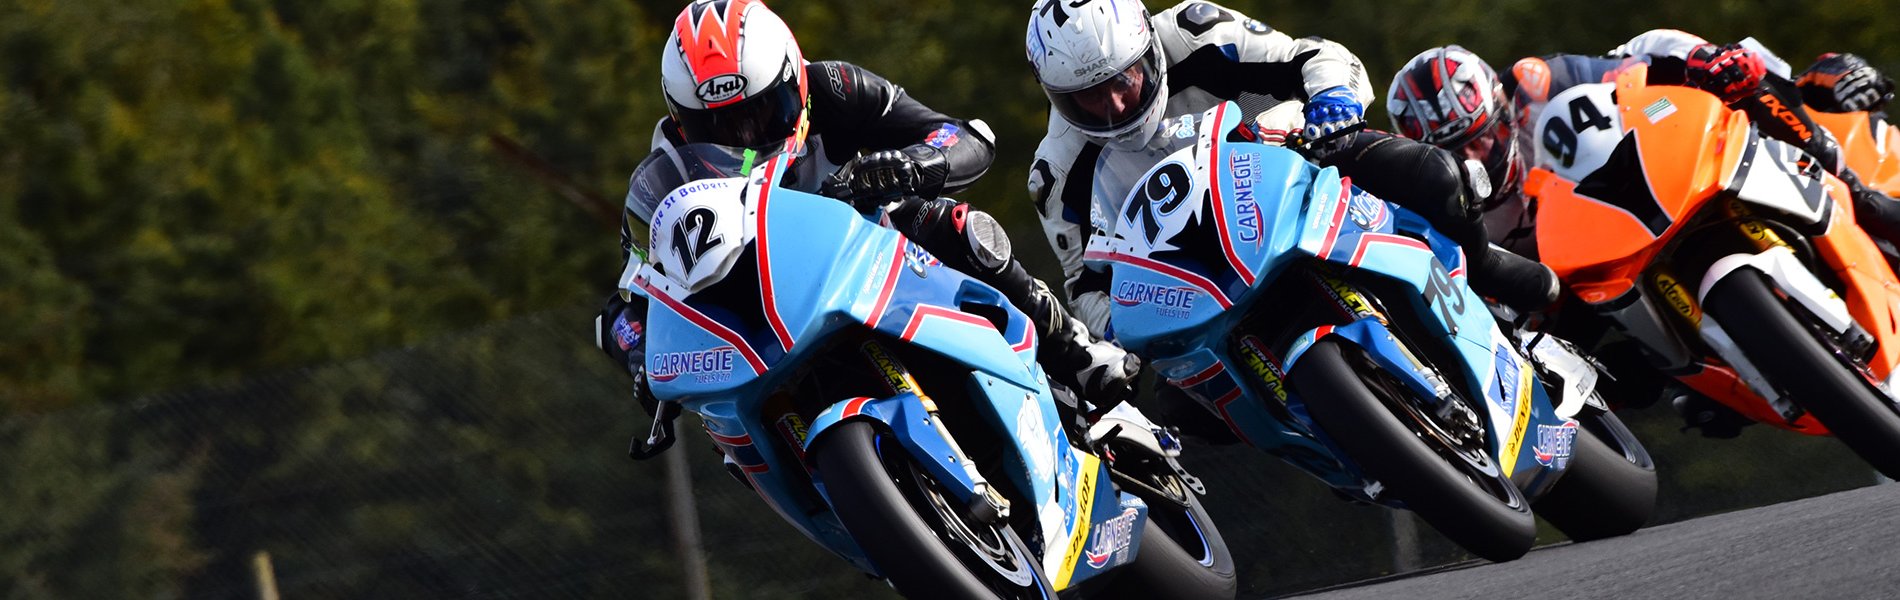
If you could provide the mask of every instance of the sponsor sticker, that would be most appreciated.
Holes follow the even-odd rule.
[[[729,345],[711,349],[653,354],[649,361],[648,377],[653,380],[663,382],[671,381],[683,375],[691,376],[696,382],[705,383],[729,380],[734,366],[736,349]]]
[[[1101,523],[1093,528],[1092,540],[1085,554],[1088,564],[1093,568],[1099,569],[1108,564],[1111,558],[1115,558],[1119,563],[1127,560],[1126,552],[1131,544],[1133,527],[1139,512],[1133,508],[1125,508],[1122,514]]]
[[[628,351],[639,345],[642,340],[644,327],[642,323],[628,320],[624,314],[616,317],[613,327],[613,334],[616,342],[622,351]]]
[[[959,140],[959,129],[955,124],[945,123],[926,137],[923,143],[940,149],[954,146]]]
[[[1182,286],[1169,286],[1133,281],[1123,281],[1118,284],[1112,297],[1120,306],[1131,307],[1145,305],[1152,305],[1156,314],[1164,317],[1185,318],[1191,313],[1200,293],[1198,289]]]
[[[1537,441],[1533,448],[1534,458],[1541,465],[1561,469],[1566,467],[1573,450],[1574,440],[1578,432],[1578,423],[1572,419],[1559,426],[1538,425]]]
[[[1644,109],[1644,114],[1653,125],[1677,112],[1677,108],[1673,104],[1668,98],[1661,98]]]
[[[1233,181],[1234,199],[1236,208],[1235,223],[1238,236],[1241,241],[1259,246],[1262,241],[1262,217],[1254,191],[1260,177],[1257,163],[1258,155],[1251,152],[1236,152],[1230,156],[1229,164],[1230,175]]]
[[[1033,477],[1038,480],[1046,479],[1054,474],[1055,466],[1055,452],[1048,429],[1044,426],[1042,410],[1035,401],[1027,401],[1022,404],[1016,419],[1016,432],[1025,456],[1025,461]]]
[[[1366,192],[1360,190],[1355,192],[1349,203],[1348,210],[1348,218],[1356,225],[1363,229],[1370,230],[1379,230],[1390,221],[1390,212],[1385,201],[1379,199]]]
[[[1692,323],[1700,323],[1700,310],[1689,290],[1682,286],[1678,280],[1666,273],[1658,272],[1655,276],[1655,284],[1660,294],[1667,304],[1683,317]]]
[[[716,103],[734,99],[744,92],[747,86],[747,79],[742,75],[735,73],[729,73],[715,76],[703,82],[696,88],[696,92],[700,99],[708,103]]]
[[[918,388],[912,378],[886,350],[878,342],[867,342],[861,346],[862,353],[875,365],[891,390],[893,394],[910,393],[915,393]]]
[[[1287,395],[1283,372],[1261,341],[1256,337],[1249,335],[1242,338],[1241,359],[1243,364],[1265,384],[1266,390],[1274,398],[1283,403],[1287,401]]]
[[[941,265],[940,261],[919,245],[915,243],[905,244],[905,260],[907,265],[913,273],[920,277],[927,277],[926,267]]]

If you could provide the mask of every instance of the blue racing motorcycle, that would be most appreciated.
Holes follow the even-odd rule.
[[[697,144],[648,161],[633,178],[628,209],[652,225],[649,260],[632,260],[620,279],[623,292],[648,297],[645,373],[659,409],[652,433],[632,449],[636,459],[656,455],[673,441],[672,420],[684,409],[698,414],[735,476],[803,534],[867,573],[885,578],[905,596],[931,598],[1046,598],[1082,596],[1109,589],[1178,598],[1233,598],[1234,562],[1196,495],[1197,482],[1178,466],[1179,442],[1131,409],[1117,410],[1086,429],[1076,417],[1079,403],[1049,382],[1037,363],[1034,325],[996,290],[942,265],[920,247],[840,202],[787,187],[805,161]]]
[[[1656,478],[1647,452],[1592,391],[1593,366],[1555,338],[1508,333],[1466,283],[1463,253],[1455,243],[1430,228],[1423,218],[1355,188],[1333,169],[1314,166],[1294,151],[1232,135],[1243,123],[1238,106],[1228,103],[1205,112],[1173,118],[1162,126],[1163,144],[1138,152],[1109,152],[1096,172],[1092,224],[1096,230],[1085,257],[1092,267],[1111,271],[1111,328],[1116,341],[1147,359],[1163,377],[1220,417],[1238,438],[1292,463],[1350,498],[1410,509],[1452,540],[1487,560],[1512,560],[1530,549],[1535,532],[1532,508],[1578,540],[1626,534],[1642,526],[1653,510]]]

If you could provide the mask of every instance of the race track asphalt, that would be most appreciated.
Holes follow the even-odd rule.
[[[1474,563],[1289,596],[1303,600],[1370,600],[1463,598],[1556,600],[1563,599],[1900,599],[1900,485],[1880,485],[1742,511],[1711,516],[1645,529],[1629,536],[1581,544],[1566,543],[1540,548],[1509,564]]]

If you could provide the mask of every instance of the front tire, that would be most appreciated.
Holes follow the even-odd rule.
[[[900,445],[870,422],[854,421],[838,425],[815,450],[815,460],[834,509],[841,523],[898,592],[910,599],[974,599],[978,598],[1055,599],[1033,556],[1013,530],[967,519],[940,485],[926,475]]]
[[[1411,394],[1408,390],[1371,379],[1384,374],[1364,356],[1362,350],[1326,337],[1309,349],[1294,368],[1291,381],[1315,422],[1353,461],[1438,531],[1478,556],[1500,562],[1520,558],[1535,542],[1535,520],[1520,491],[1500,472],[1492,474],[1472,473],[1450,461],[1459,459],[1440,454],[1418,433],[1401,421],[1396,404],[1413,401],[1408,397],[1381,397]]]
[[[1716,282],[1704,302],[1706,311],[1719,322],[1739,349],[1747,356],[1762,358],[1753,362],[1769,382],[1787,393],[1797,405],[1808,411],[1848,447],[1888,478],[1900,478],[1900,416],[1890,398],[1878,391],[1868,376],[1827,346],[1782,301],[1759,272],[1743,268]]]
[[[1613,413],[1580,417],[1583,426],[1577,434],[1569,464],[1556,485],[1534,503],[1534,511],[1574,541],[1581,542],[1630,534],[1641,528],[1653,517],[1658,487],[1653,461]]]
[[[1197,496],[1173,471],[1169,463],[1159,458],[1143,457],[1129,475],[1141,478],[1143,483],[1186,503],[1186,509],[1164,501],[1150,501],[1148,518],[1144,524],[1139,550],[1133,562],[1123,568],[1105,597],[1134,599],[1163,598],[1226,600],[1237,596],[1236,565],[1222,537]],[[1117,453],[1123,456],[1132,456],[1141,451],[1124,445]],[[1117,462],[1117,469],[1126,466],[1127,462]]]

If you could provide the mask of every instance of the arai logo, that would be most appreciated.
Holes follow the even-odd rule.
[[[710,103],[722,102],[736,97],[746,89],[748,81],[743,75],[734,73],[716,76],[700,84],[697,88],[696,93],[701,100]]]

